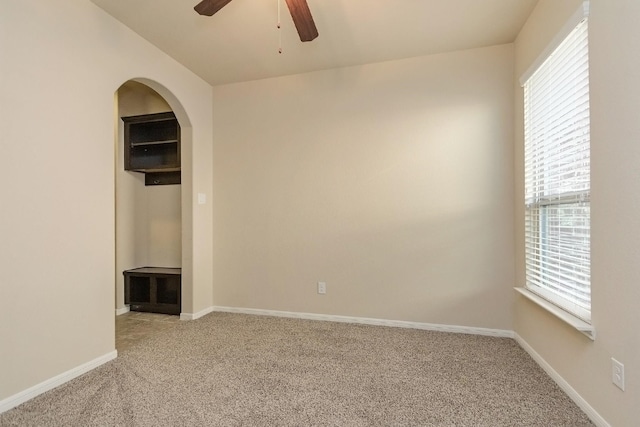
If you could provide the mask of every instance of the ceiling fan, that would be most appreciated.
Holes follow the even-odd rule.
[[[297,30],[302,42],[310,41],[314,39],[319,35],[306,0],[286,0],[286,2]],[[195,11],[201,15],[211,16],[217,12],[232,0],[203,0],[194,7]]]

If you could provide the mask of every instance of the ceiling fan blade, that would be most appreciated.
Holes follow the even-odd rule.
[[[195,6],[194,10],[201,15],[211,16],[217,12],[232,0],[203,0]]]
[[[310,41],[314,39],[319,35],[306,0],[286,0],[286,2],[297,30],[302,42]]]

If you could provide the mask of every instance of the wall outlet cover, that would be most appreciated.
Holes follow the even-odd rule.
[[[318,294],[326,294],[326,283],[324,282],[318,282],[317,285],[317,290]]]
[[[612,382],[619,388],[624,391],[625,387],[624,386],[624,365],[620,362],[613,358],[611,358],[612,364]]]

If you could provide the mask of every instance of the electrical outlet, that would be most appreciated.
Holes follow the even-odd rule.
[[[318,282],[317,285],[317,290],[318,294],[326,294],[326,283],[324,282]]]
[[[620,362],[613,358],[611,358],[612,364],[612,382],[619,388],[624,391],[625,387],[624,386],[624,365]]]

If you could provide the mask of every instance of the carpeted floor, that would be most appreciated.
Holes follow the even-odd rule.
[[[120,355],[122,351],[127,350],[141,341],[159,333],[164,330],[172,327],[171,324],[181,322],[180,317],[176,315],[172,315],[142,312],[135,312],[131,311],[116,317],[116,348]]]
[[[573,426],[593,425],[580,410],[512,339],[316,321],[220,313],[214,313],[195,321],[172,323],[121,351],[117,359],[1,415],[0,426]]]

